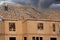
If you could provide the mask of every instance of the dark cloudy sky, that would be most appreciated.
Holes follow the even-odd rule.
[[[7,1],[12,2],[25,5],[31,5],[32,7],[41,8],[52,8],[60,10],[59,7],[60,9],[60,0],[9,0]],[[3,0],[1,0],[1,1],[2,1]]]

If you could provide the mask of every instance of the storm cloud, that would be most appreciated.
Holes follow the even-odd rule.
[[[56,3],[60,3],[60,0],[10,0],[11,1],[19,4],[28,5],[32,5],[30,6],[41,8],[39,7],[44,8],[48,8],[51,4]]]
[[[59,4],[60,2],[60,0],[9,0],[7,1],[13,2],[19,4],[25,5],[29,5],[33,7],[40,8],[48,8],[54,3]]]

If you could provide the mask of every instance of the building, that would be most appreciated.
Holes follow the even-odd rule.
[[[33,8],[28,6],[18,5],[8,4],[7,6],[1,5],[0,8],[0,40],[60,40],[60,12],[52,9],[46,9],[48,10],[44,9],[39,9],[41,10]]]

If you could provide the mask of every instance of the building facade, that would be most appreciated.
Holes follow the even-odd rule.
[[[40,11],[36,9],[30,7],[22,6],[17,5],[17,6],[10,4],[7,6],[2,6],[4,5],[0,6],[0,19],[1,17],[0,24],[0,40],[60,40],[60,18],[59,20],[60,16],[59,13],[60,15],[60,13],[54,10],[53,11],[51,10],[48,11],[48,10],[44,12],[41,12],[45,10],[45,9],[41,11],[40,9]],[[46,14],[45,15],[45,13],[46,13]],[[47,13],[48,13],[48,14],[47,15]]]

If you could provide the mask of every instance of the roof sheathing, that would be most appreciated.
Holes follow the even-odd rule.
[[[59,19],[59,20],[55,20],[58,21],[60,21],[60,16],[60,11],[59,13],[56,11],[57,13],[56,14],[52,14],[54,13],[52,12],[56,10],[51,9],[36,9],[28,6],[16,5],[8,5],[8,11],[6,11],[4,10],[4,6],[2,4],[0,7],[0,17],[1,15],[3,19],[8,20],[18,20],[22,19],[27,20],[27,19],[38,20],[52,20]],[[57,14],[57,16],[54,16],[55,15]],[[53,18],[55,17],[55,19]],[[56,17],[57,17],[57,18],[56,19]]]

